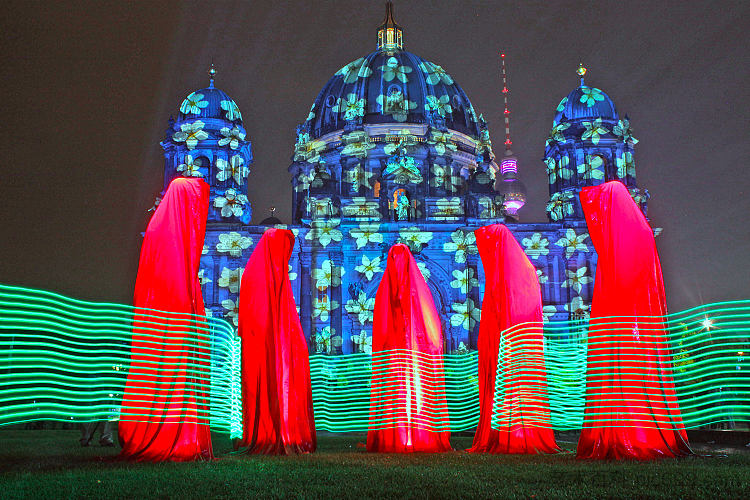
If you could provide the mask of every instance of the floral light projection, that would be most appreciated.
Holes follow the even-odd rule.
[[[189,150],[193,150],[197,146],[198,142],[207,139],[210,135],[202,129],[206,124],[200,120],[196,120],[195,122],[184,123],[180,126],[180,130],[174,133],[172,137],[175,142],[185,142]]]
[[[431,276],[431,272],[430,271],[427,267],[426,263],[422,262],[417,262],[417,266],[426,282],[427,281],[429,280]]]
[[[473,231],[465,231],[461,229],[458,229],[451,233],[451,241],[447,242],[443,244],[443,251],[449,253],[453,253],[455,262],[458,263],[465,263],[468,255],[474,255],[478,253],[475,237]]]
[[[196,115],[200,113],[202,109],[208,106],[208,101],[204,100],[204,94],[196,92],[193,92],[185,98],[180,107],[180,112],[184,114],[194,114]]]
[[[368,354],[372,354],[372,337],[365,330],[361,330],[359,335],[353,336],[352,339],[353,344],[356,346],[356,352],[359,352]]]
[[[466,294],[475,288],[479,286],[479,280],[475,277],[475,273],[474,269],[468,267],[462,270],[460,269],[455,269],[452,271],[453,279],[450,284],[453,289],[460,289],[462,294]]]
[[[417,107],[417,103],[413,101],[406,99],[402,91],[393,89],[386,95],[381,94],[375,99],[382,113],[391,115],[395,121],[401,122],[405,122],[408,116],[409,112]]]
[[[635,176],[635,165],[633,155],[631,152],[625,152],[615,158],[615,162],[617,169],[617,175],[619,179],[625,180],[627,176],[634,178]]]
[[[227,253],[233,257],[239,257],[242,255],[242,251],[250,247],[254,241],[249,236],[242,236],[239,232],[231,231],[233,232],[219,234],[218,239],[219,241],[216,246],[217,251],[221,253]]]
[[[363,159],[367,157],[370,150],[376,147],[375,142],[372,142],[366,132],[358,130],[342,135],[342,141],[345,145],[341,152],[341,156],[349,156],[361,159]]]
[[[366,58],[362,57],[346,65],[336,72],[336,75],[342,75],[344,83],[349,84],[354,83],[359,78],[366,78],[372,74],[372,70],[367,65]]]
[[[244,159],[239,155],[233,155],[228,162],[222,158],[216,159],[216,164],[217,170],[216,177],[218,181],[226,181],[232,178],[237,185],[242,186],[250,170],[244,165]]]
[[[430,179],[430,186],[442,189],[450,193],[454,193],[458,191],[464,180],[460,176],[454,175],[450,167],[437,164],[433,164],[431,168],[432,177]]]
[[[214,200],[214,207],[221,209],[221,217],[240,217],[243,215],[245,206],[248,202],[247,196],[243,194],[239,194],[234,188],[225,189],[223,196],[217,195]]]
[[[236,121],[242,119],[241,113],[237,105],[234,101],[230,99],[231,100],[221,100],[220,103],[221,108],[225,113],[227,120],[232,121]]]
[[[543,316],[543,320],[545,323],[550,321],[551,320],[551,316],[557,313],[557,309],[555,305],[545,305],[542,312]]]
[[[556,143],[564,143],[566,139],[563,133],[566,130],[572,125],[567,122],[560,122],[562,123],[553,122],[553,125],[546,140],[546,146],[548,147]]]
[[[205,269],[200,269],[198,273],[198,279],[201,286],[205,285],[205,284],[213,282],[213,280],[212,280],[206,276],[205,275]]]
[[[351,299],[346,303],[345,308],[347,312],[357,317],[357,321],[363,326],[373,321],[373,314],[375,303],[375,297],[368,298],[365,292],[359,292],[356,300]]]
[[[337,229],[340,224],[340,219],[330,219],[319,221],[317,220],[312,222],[312,229],[305,235],[305,239],[315,241],[322,247],[326,247],[333,241],[340,242],[342,239],[342,235],[341,230]]]
[[[219,287],[227,288],[232,293],[238,293],[242,275],[244,271],[243,267],[232,269],[226,267],[222,267],[221,275],[217,282]]]
[[[182,164],[177,167],[177,172],[181,172],[182,176],[187,177],[203,177],[204,174],[200,170],[202,166],[202,158],[194,158],[190,155],[186,155],[184,159]]]
[[[539,233],[537,232],[532,234],[531,238],[523,238],[521,242],[524,247],[525,253],[532,259],[537,259],[541,256],[546,256],[549,252],[548,246],[550,241]]]
[[[452,326],[457,327],[459,326],[465,330],[469,331],[474,329],[476,323],[480,320],[481,314],[481,309],[475,306],[474,302],[471,298],[467,298],[466,302],[457,302],[452,304],[451,307],[454,312],[451,316],[450,322]]]
[[[446,114],[452,114],[452,108],[450,104],[450,97],[447,95],[443,95],[439,97],[432,95],[426,95],[425,110],[433,111],[440,115],[441,117],[445,118]]]
[[[378,244],[383,243],[383,235],[380,231],[380,223],[368,223],[364,222],[359,224],[359,227],[353,229],[349,232],[349,236],[355,240],[358,249],[362,248],[369,243],[373,243]]]
[[[613,127],[612,133],[617,136],[621,138],[622,141],[632,147],[639,142],[632,134],[633,134],[632,130],[630,126],[629,120],[627,118],[618,120],[618,124]]]
[[[229,145],[232,150],[236,149],[243,143],[246,136],[245,132],[242,131],[236,126],[232,128],[224,127],[220,128],[220,133],[223,137],[218,141],[218,145],[221,146]]]
[[[563,282],[562,287],[569,287],[577,293],[580,294],[583,286],[594,281],[592,277],[586,275],[588,271],[586,265],[576,270],[566,270],[567,279]]]
[[[457,150],[457,146],[451,141],[452,133],[448,132],[442,132],[435,130],[430,130],[430,137],[427,141],[427,143],[434,146],[435,150],[438,155],[445,155],[446,150],[455,151]]]
[[[565,248],[565,256],[568,260],[574,252],[578,251],[587,252],[588,248],[584,241],[589,238],[589,234],[585,233],[577,234],[574,229],[568,228],[566,231],[565,236],[559,239],[555,244],[556,245]]]
[[[548,282],[548,277],[544,272],[542,269],[537,268],[536,271],[538,281],[540,285]]]
[[[373,218],[380,218],[379,206],[378,202],[369,200],[365,197],[352,197],[351,202],[343,207],[343,212],[346,217],[352,218],[355,220],[365,220]]]
[[[573,202],[575,195],[572,191],[565,191],[563,192],[556,192],[551,196],[550,200],[546,205],[546,212],[552,221],[559,221],[561,220],[566,216],[574,215],[574,209]]]
[[[382,273],[384,269],[380,267],[381,262],[381,258],[377,256],[370,258],[366,255],[362,255],[361,264],[356,266],[355,268],[357,272],[365,276],[368,281],[371,281],[376,273]]]
[[[358,193],[360,190],[370,188],[372,181],[376,174],[367,170],[361,163],[358,163],[346,172],[343,181],[352,185],[352,191]]]
[[[349,93],[345,99],[338,98],[335,105],[331,108],[333,113],[343,113],[345,121],[351,121],[364,116],[365,108],[365,98],[358,99],[355,93]]]
[[[586,155],[585,162],[577,166],[577,172],[580,178],[588,180],[603,180],[605,176],[604,169],[604,162],[600,155]]]
[[[235,326],[239,326],[239,300],[235,301],[231,299],[225,299],[220,303],[225,310],[224,317],[230,319]]]
[[[329,316],[332,311],[339,308],[339,303],[334,300],[329,300],[325,296],[321,298],[315,298],[313,302],[313,318],[319,318],[321,322],[326,322],[329,320]]]
[[[546,159],[547,169],[547,174],[549,177],[549,184],[554,184],[558,179],[567,181],[571,179],[573,175],[572,169],[568,168],[569,162],[569,156],[563,156],[557,161],[551,157]]]
[[[421,249],[422,245],[428,244],[433,239],[433,232],[425,231],[416,226],[413,226],[405,228],[399,230],[399,237],[397,242],[409,246],[412,252],[417,252]]]
[[[320,268],[313,269],[312,274],[312,278],[316,281],[315,286],[320,290],[324,290],[330,287],[337,287],[341,285],[341,277],[345,274],[345,270],[343,266],[337,266],[329,259],[323,261]]]
[[[335,339],[335,329],[329,326],[325,326],[316,332],[315,339],[315,346],[316,352],[321,353],[330,354],[333,346],[333,339]]]
[[[407,75],[413,71],[411,67],[403,65],[399,65],[398,59],[395,57],[390,57],[386,62],[386,64],[378,68],[383,74],[383,81],[390,82],[396,79],[403,83],[407,83],[409,79]]]
[[[441,82],[446,85],[452,85],[454,82],[452,78],[446,72],[442,67],[433,63],[426,61],[419,63],[420,68],[426,75],[426,82],[430,85],[435,85]]]
[[[586,104],[587,107],[594,107],[595,103],[600,101],[604,101],[604,96],[602,91],[596,88],[582,87],[582,94],[579,100],[581,103]]]
[[[294,161],[305,161],[314,164],[319,163],[321,159],[320,154],[325,148],[325,142],[317,140],[310,140],[310,137],[308,133],[300,133],[295,144],[294,153]]]
[[[607,128],[603,126],[601,118],[596,118],[593,122],[585,121],[581,122],[581,123],[585,130],[582,132],[581,140],[591,140],[592,143],[596,145],[599,144],[600,139],[600,135],[604,135],[610,132]]]

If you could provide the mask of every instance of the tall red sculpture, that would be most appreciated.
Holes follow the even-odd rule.
[[[485,290],[478,338],[480,417],[471,452],[535,454],[533,453],[554,453],[559,451],[551,428],[543,347],[541,293],[535,268],[506,226],[499,224],[480,228],[474,232],[485,275]],[[496,380],[499,351],[501,351],[501,380]],[[494,429],[492,423],[493,412],[495,416]],[[498,397],[497,406],[494,400],[496,393]]]
[[[407,453],[412,452],[442,452],[450,450],[450,426],[445,395],[443,364],[443,340],[440,319],[435,308],[431,293],[408,247],[401,243],[390,248],[386,270],[379,285],[375,302],[372,346],[373,362],[369,428],[367,438],[367,450],[373,452]]]
[[[577,458],[612,459],[630,458],[642,460],[691,454],[675,393],[672,372],[672,360],[664,330],[663,318],[667,311],[661,269],[652,229],[622,183],[613,181],[602,185],[583,188],[580,195],[590,234],[598,256],[588,340],[588,354],[586,400],[583,429],[579,440]]]
[[[123,458],[154,461],[183,461],[213,458],[208,417],[208,395],[210,368],[210,339],[207,331],[202,294],[198,279],[199,261],[204,241],[210,187],[201,179],[176,178],[170,185],[148,225],[142,246],[134,296],[135,313],[131,356],[118,429]]]
[[[316,450],[316,435],[313,412],[308,347],[303,334],[288,274],[288,265],[295,239],[291,231],[279,229],[267,229],[247,262],[241,281],[239,305],[239,334],[242,340],[242,362],[243,436],[241,444],[247,453],[274,454],[310,453]]]

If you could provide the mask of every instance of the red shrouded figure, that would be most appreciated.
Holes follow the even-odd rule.
[[[541,293],[535,268],[506,226],[499,224],[480,228],[474,232],[485,275],[485,290],[478,338],[480,417],[471,452],[504,453],[554,453],[559,451],[551,428],[543,347]],[[496,380],[499,350],[501,352],[501,380]],[[494,405],[496,390],[498,395],[498,405]],[[495,416],[494,429],[492,425],[493,412]]]
[[[210,187],[201,179],[176,178],[170,185],[148,225],[142,246],[134,296],[135,313],[130,363],[118,429],[123,458],[153,461],[186,461],[213,458],[209,426],[208,401],[210,366],[210,340],[206,323],[202,294],[198,278],[199,261],[204,241]]]
[[[312,453],[316,448],[316,435],[313,412],[308,347],[303,334],[288,274],[288,265],[295,239],[291,231],[279,229],[267,229],[247,262],[241,281],[239,305],[239,332],[242,342],[243,446],[247,446],[246,453],[273,454]]]
[[[386,269],[376,295],[373,325],[373,362],[369,427],[367,438],[367,450],[373,452],[407,453],[412,452],[442,452],[450,450],[450,426],[445,395],[443,364],[443,341],[440,319],[435,308],[431,293],[408,247],[401,243],[390,248]]]
[[[577,450],[577,458],[610,459],[649,459],[691,454],[675,393],[672,372],[672,361],[663,322],[667,311],[661,269],[652,230],[625,186],[616,180],[598,186],[582,188],[580,197],[591,237],[598,256],[588,340],[586,403],[583,427]]]

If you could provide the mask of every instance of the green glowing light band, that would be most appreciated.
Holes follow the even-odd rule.
[[[120,405],[127,377],[131,369],[131,344],[136,330],[140,368],[151,375],[128,387],[131,394],[153,394],[154,385],[169,383],[174,369],[180,369],[185,388],[184,407],[192,410],[174,414],[170,418],[208,420],[214,430],[237,436],[242,434],[241,407],[240,341],[231,325],[221,319],[139,310],[124,305],[86,302],[43,291],[0,284],[0,425],[43,419],[84,421],[104,418],[137,420],[143,416]],[[620,369],[617,377],[633,390],[635,403],[645,368],[638,363],[657,360],[673,380],[683,422],[688,429],[731,420],[750,420],[750,389],[749,364],[750,300],[705,305],[661,318],[637,318],[624,318],[614,318],[591,325],[581,321],[520,325],[502,333],[494,407],[497,421],[513,418],[513,407],[502,407],[506,382],[520,378],[526,381],[517,393],[521,396],[528,422],[561,430],[579,429],[584,425],[610,425],[605,419],[619,401],[604,399],[589,409],[584,423],[587,365],[604,388],[608,385],[608,345],[602,339],[618,333],[626,343],[630,334],[633,364]],[[331,356],[317,354],[310,357],[316,429],[338,432],[365,431],[392,419],[409,418],[396,404],[390,405],[388,395],[397,402],[404,382],[421,384],[427,397],[421,404],[440,408],[429,396],[444,387],[449,421],[425,416],[418,424],[434,429],[469,430],[477,426],[479,411],[477,352],[445,355],[440,361],[421,353],[401,352]],[[382,404],[377,407],[371,423],[370,387],[372,373],[381,374]],[[639,347],[637,339],[648,341],[659,338],[669,351],[656,353]],[[646,425],[653,408],[644,408],[642,421],[637,412],[628,425]],[[168,340],[177,337],[183,345],[178,349]],[[547,399],[548,406],[536,403]]]

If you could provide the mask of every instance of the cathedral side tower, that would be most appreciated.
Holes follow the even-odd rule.
[[[621,118],[609,96],[599,89],[587,86],[583,80],[587,70],[580,64],[577,73],[580,77],[580,85],[559,103],[546,143],[544,159],[547,169],[550,197],[547,206],[548,219],[553,222],[584,219],[579,199],[581,187],[596,185],[612,180],[620,180],[628,189],[645,214],[647,206],[648,192],[639,190],[636,183],[634,147],[638,140],[633,137],[628,117]]]

